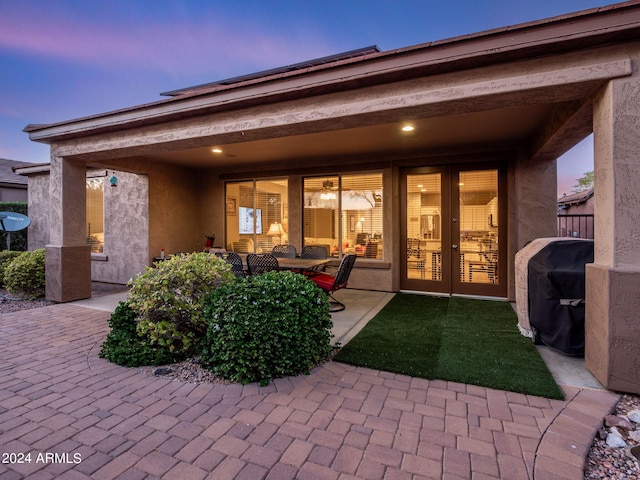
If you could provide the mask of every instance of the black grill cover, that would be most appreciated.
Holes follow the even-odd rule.
[[[537,338],[550,347],[566,355],[583,356],[585,343],[584,325],[585,317],[585,264],[594,262],[594,244],[592,240],[563,240],[546,245],[528,261],[528,295],[530,324],[535,330]]]

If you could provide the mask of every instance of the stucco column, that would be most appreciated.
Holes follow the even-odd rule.
[[[52,155],[50,174],[50,244],[46,246],[46,299],[58,302],[66,302],[91,297],[91,264],[90,247],[86,241],[85,221],[86,213],[86,168],[83,163],[62,158]]]
[[[640,78],[636,76],[613,80],[603,89],[594,101],[595,229],[595,263],[586,266],[586,347],[585,362],[587,367],[606,388],[640,394],[640,101]]]
[[[516,283],[515,254],[528,243],[536,238],[553,237],[557,236],[557,167],[555,159],[534,160],[521,153],[515,163],[515,167],[510,167],[508,191],[508,244],[499,248],[507,248],[508,254],[508,289],[507,294],[510,301],[514,301],[516,297]],[[519,308],[527,309],[527,305],[519,305]]]

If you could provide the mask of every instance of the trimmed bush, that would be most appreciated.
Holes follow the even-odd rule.
[[[5,287],[4,277],[4,273],[6,268],[15,258],[24,252],[18,251],[9,251],[5,250],[0,252],[0,287]]]
[[[34,298],[43,297],[45,294],[45,249],[38,249],[36,250],[23,252],[13,260],[10,264],[6,266],[4,274],[4,281],[6,289],[13,294]]]
[[[154,267],[148,267],[145,272],[129,282],[131,288],[128,298],[128,304],[138,315],[137,333],[141,336],[148,338],[150,342],[185,357],[199,349],[199,343],[204,337],[207,325],[204,316],[203,307],[206,296],[224,282],[234,282],[236,277],[231,273],[231,267],[223,260],[209,253],[199,252],[190,254],[177,255],[168,260],[159,263]]]
[[[241,279],[234,283],[223,285],[208,297],[205,307],[205,313],[209,323],[206,338],[206,345],[200,359],[202,365],[219,376],[245,384],[256,381],[266,385],[271,379],[292,375],[308,374],[311,368],[328,357],[332,349],[330,344],[332,323],[327,295],[313,283],[301,275],[290,272],[269,272],[262,275]]]
[[[138,335],[137,328],[139,318],[137,313],[125,302],[120,302],[110,318],[109,323],[111,330],[101,348],[99,356],[119,365],[130,367],[134,367],[146,365],[160,365],[173,362],[181,359],[177,353],[171,352],[166,348],[153,344],[147,337]]]

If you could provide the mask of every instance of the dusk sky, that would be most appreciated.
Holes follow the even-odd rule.
[[[299,62],[371,45],[388,50],[616,3],[603,0],[539,0],[535,2],[518,2],[511,0],[403,0],[231,1],[41,0],[0,0],[0,158],[39,163],[49,161],[49,146],[32,142],[22,130],[28,124],[52,123],[163,99],[159,93]],[[575,180],[593,168],[591,137],[559,160],[559,193],[571,193]]]

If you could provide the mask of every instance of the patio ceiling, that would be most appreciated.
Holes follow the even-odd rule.
[[[321,158],[360,157],[372,154],[374,160],[386,154],[395,154],[440,151],[450,148],[460,149],[466,146],[489,145],[529,145],[540,132],[554,109],[554,105],[529,105],[508,107],[488,111],[413,120],[408,117],[406,122],[399,122],[330,131],[311,133],[229,144],[210,143],[198,148],[160,152],[144,155],[150,160],[198,168],[214,168],[222,170],[241,169],[266,163],[301,161]],[[408,134],[400,129],[406,123],[413,125],[416,129]],[[221,153],[213,153],[212,148],[219,148]]]

